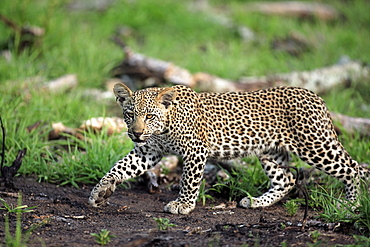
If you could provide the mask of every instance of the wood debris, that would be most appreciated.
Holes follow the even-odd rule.
[[[12,192],[0,191],[0,195],[7,196],[5,197],[19,198],[20,194],[17,192]]]
[[[49,140],[54,140],[62,138],[63,134],[65,134],[77,137],[79,139],[84,140],[85,138],[83,131],[90,131],[99,132],[106,128],[108,135],[111,135],[115,133],[121,133],[127,131],[126,125],[123,119],[116,117],[98,117],[96,118],[92,118],[84,121],[79,128],[73,128],[65,126],[62,122],[52,123],[52,129],[49,133]]]
[[[96,117],[98,118],[93,118],[83,121],[82,125],[79,127],[83,130],[95,130],[93,131],[99,132],[103,129],[107,129],[108,135],[112,135],[114,133],[118,133],[125,132],[127,131],[127,127],[123,119],[122,118],[114,117]]]
[[[214,206],[206,207],[208,209],[235,209],[237,206],[237,202],[235,201],[230,201],[226,203],[222,203],[218,205]]]
[[[29,132],[29,133],[37,129],[42,123],[42,121],[37,121],[37,122],[31,125],[26,127],[27,132]]]
[[[20,26],[14,21],[2,14],[0,14],[0,21],[12,29],[14,32],[13,36],[7,41],[0,45],[0,50],[14,50],[19,53],[27,49],[33,48],[35,46],[40,46],[42,38],[46,32],[43,28],[36,26]]]
[[[256,2],[247,4],[246,7],[247,11],[258,12],[265,14],[272,15],[276,15],[292,17],[297,17],[303,19],[311,19],[318,18],[321,20],[326,21],[339,20],[343,15],[339,13],[336,9],[326,4],[315,2],[288,1],[274,2],[270,1],[271,2]]]
[[[75,74],[68,74],[50,81],[44,83],[43,88],[43,89],[48,91],[52,93],[61,93],[71,89],[77,86],[78,84],[77,75]]]
[[[174,64],[170,62],[165,61],[149,57],[139,53],[134,52],[121,40],[117,37],[115,37],[114,40],[123,50],[125,58],[121,64],[117,67],[113,69],[113,73],[115,76],[120,75],[126,75],[131,78],[134,78],[141,81],[145,81],[149,78],[157,78],[161,81],[169,82],[175,84],[180,84],[185,85],[193,88],[195,83],[193,77],[189,71]],[[125,83],[130,83],[129,81]]]
[[[104,12],[116,2],[115,0],[87,0],[89,1],[83,0],[71,0],[67,2],[67,7],[69,10],[76,11],[95,11]]]
[[[293,56],[299,56],[303,53],[309,51],[312,45],[310,43],[303,35],[297,32],[291,32],[290,34],[283,38],[275,38],[272,42],[272,48],[276,51],[285,52]]]
[[[77,137],[78,139],[83,140],[85,139],[83,134],[78,131],[78,129],[72,128],[66,126],[62,123],[60,122],[56,122],[58,123],[52,123],[52,129],[49,133],[48,138],[50,140],[55,140],[60,139],[64,136],[62,135],[65,134]]]
[[[296,71],[288,73],[257,77],[245,77],[240,79],[239,83],[243,85],[249,85],[256,87],[264,88],[270,86],[286,85],[300,87],[308,89],[318,94],[324,93],[330,89],[342,85],[350,86],[351,82],[358,81],[361,79],[370,77],[370,67],[360,62],[354,61],[350,61],[343,64],[339,64],[314,70],[310,71]]]
[[[231,215],[235,213],[236,212],[229,210],[225,210],[227,211],[221,211],[213,212],[213,215],[225,215],[223,214]]]
[[[346,130],[346,132],[353,134],[354,133],[358,133],[363,136],[370,136],[370,119],[353,117],[348,116],[337,113],[331,112],[330,114],[334,122],[339,122],[342,127]],[[340,132],[340,129],[337,128],[337,131]]]

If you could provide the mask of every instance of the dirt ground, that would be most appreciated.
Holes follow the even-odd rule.
[[[110,205],[102,208],[93,208],[88,203],[88,196],[93,186],[84,186],[79,189],[67,186],[59,187],[54,184],[36,182],[35,178],[29,177],[16,177],[14,185],[23,192],[23,205],[37,206],[33,212],[23,214],[22,227],[26,229],[41,222],[48,222],[33,231],[27,246],[99,246],[91,233],[99,233],[101,229],[108,229],[115,237],[106,246],[248,246],[284,246],[284,242],[289,246],[307,246],[317,240],[310,234],[316,230],[320,233],[315,246],[329,246],[337,244],[351,244],[355,242],[351,236],[357,232],[349,226],[341,224],[325,224],[314,219],[315,213],[310,210],[308,218],[308,225],[303,230],[299,225],[302,219],[304,211],[302,207],[295,217],[288,216],[281,202],[271,207],[263,209],[223,208],[212,207],[228,201],[217,197],[215,201],[208,201],[204,207],[199,202],[194,212],[188,215],[173,215],[163,212],[164,205],[176,197],[177,191],[169,191],[165,189],[155,194],[149,194],[145,186],[135,185],[128,190],[120,186],[110,199]],[[175,226],[167,230],[158,230],[153,217],[160,218],[168,218]],[[16,205],[17,199],[4,192],[4,188],[0,187],[1,196],[9,203]],[[4,221],[1,218],[0,229],[1,245],[5,244]],[[11,217],[11,229],[14,230],[15,218]]]

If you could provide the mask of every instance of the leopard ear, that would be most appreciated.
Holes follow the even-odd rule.
[[[164,89],[158,94],[157,98],[158,102],[162,104],[165,108],[166,109],[168,109],[171,105],[173,103],[173,99],[174,99],[176,93],[174,89],[170,87]]]
[[[132,92],[127,86],[121,83],[119,83],[114,85],[113,91],[116,97],[116,102],[121,106],[123,106],[124,102],[131,98],[133,93]]]

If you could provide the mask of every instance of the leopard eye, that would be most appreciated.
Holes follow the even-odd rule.
[[[152,119],[156,116],[153,114],[147,114],[146,117],[146,119]]]

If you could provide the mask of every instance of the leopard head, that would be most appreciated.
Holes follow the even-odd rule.
[[[173,101],[175,94],[175,90],[172,88],[150,88],[132,92],[125,84],[120,83],[115,85],[113,90],[116,97],[116,101],[121,107],[123,111],[123,116],[128,128],[128,134],[129,136],[135,144],[141,146],[146,144],[149,140],[154,139],[154,136],[159,135],[165,131],[167,116],[173,105]]]

